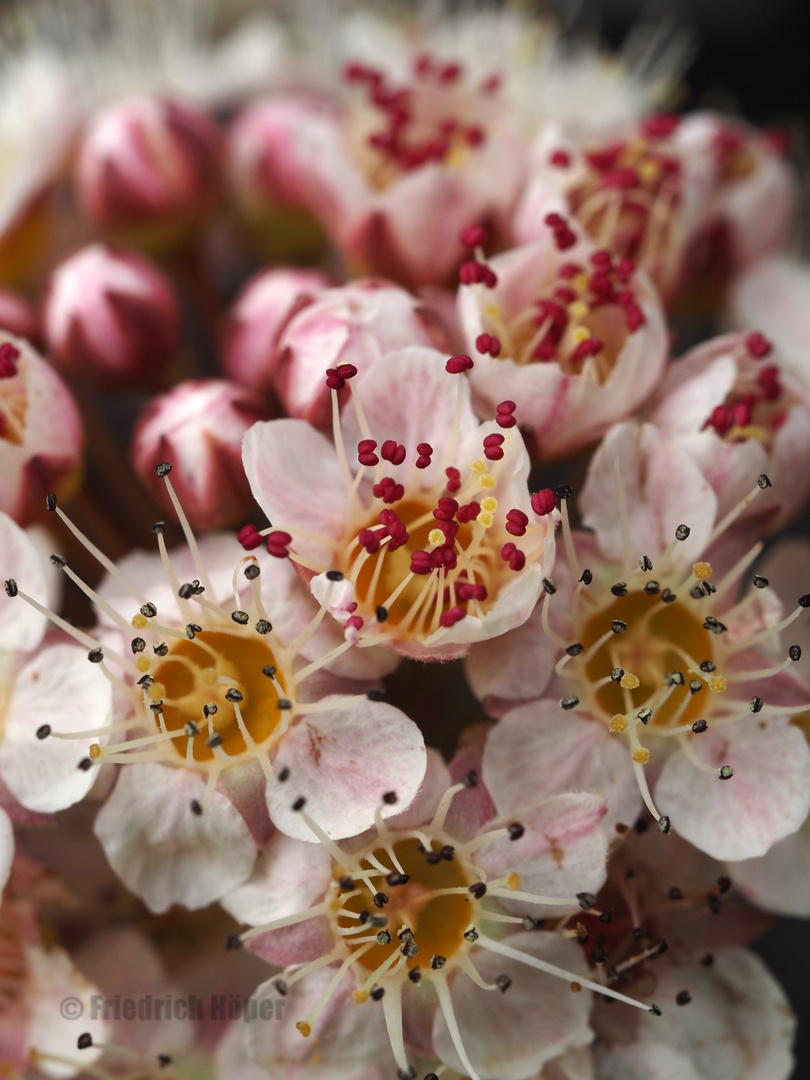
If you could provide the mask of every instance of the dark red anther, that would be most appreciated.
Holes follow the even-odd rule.
[[[346,629],[355,629],[359,631],[363,626],[364,621],[363,618],[357,615],[351,615],[346,621],[345,625]]]
[[[576,263],[563,263],[558,270],[558,278],[565,280],[570,280],[583,272],[583,267]]]
[[[510,569],[516,572],[520,571],[525,567],[526,561],[525,553],[519,549],[516,549],[509,558],[508,563]]]
[[[430,554],[432,568],[437,569],[454,570],[457,565],[457,557],[453,546],[447,546],[443,545],[435,548]]]
[[[474,148],[483,145],[486,138],[486,134],[483,128],[478,125],[470,125],[464,131],[464,138],[467,145]]]
[[[654,114],[646,118],[641,125],[641,131],[643,135],[652,140],[657,139],[664,139],[670,137],[675,131],[680,124],[680,117],[671,113],[664,113],[660,114]]]
[[[542,489],[531,496],[531,505],[535,513],[541,516],[551,513],[556,508],[556,498],[553,489]]]
[[[745,337],[745,345],[750,355],[755,358],[759,359],[769,354],[772,350],[772,344],[764,335],[758,332],[754,332]]]
[[[376,441],[369,439],[363,439],[358,444],[358,459],[359,463],[365,466],[373,466],[379,464],[379,458],[375,452],[377,445]]]
[[[734,422],[734,418],[731,410],[722,405],[718,405],[713,409],[706,426],[711,427],[721,436],[725,435],[733,426]]]
[[[788,412],[784,410],[778,413],[771,419],[769,427],[771,431],[775,433],[777,431],[785,424],[788,418]]]
[[[517,404],[509,399],[500,403],[496,407],[496,423],[503,428],[510,428],[516,425],[517,422],[513,414]]]
[[[617,159],[623,152],[626,146],[622,143],[616,143],[616,144],[605,146],[595,150],[586,151],[584,155],[586,161],[590,168],[598,172],[606,172],[614,168]]]
[[[486,333],[478,335],[475,342],[477,351],[482,354],[488,354],[494,358],[500,354],[501,350],[501,345],[500,341],[496,336]]]
[[[448,491],[455,492],[459,490],[461,486],[460,473],[458,469],[452,466],[446,468],[445,471],[447,478],[447,482],[446,486]]]
[[[17,361],[20,355],[20,351],[11,342],[5,342],[0,347],[0,378],[8,378],[16,376],[18,373]]]
[[[446,538],[441,546],[446,546],[453,543],[459,528],[459,523],[454,520],[439,520],[437,526]]]
[[[488,266],[483,266],[482,283],[486,288],[494,288],[497,284],[498,279],[493,270]]]
[[[463,601],[476,600],[479,602],[486,600],[488,594],[485,586],[480,583],[474,583],[463,581],[455,585],[455,592],[458,599]]]
[[[329,389],[336,390],[342,390],[345,386],[345,380],[338,375],[338,371],[334,368],[326,369],[326,385]]]
[[[437,506],[432,513],[435,519],[442,521],[449,521],[454,518],[459,507],[457,501],[450,497],[444,496],[439,498]]]
[[[599,249],[590,256],[590,262],[597,270],[608,271],[612,268],[613,258],[612,253],[605,249]]]
[[[504,458],[504,453],[502,446],[504,439],[503,435],[493,433],[485,437],[483,441],[484,455],[487,459],[495,461]]]
[[[431,463],[431,458],[433,453],[433,449],[431,445],[423,442],[417,445],[417,450],[418,456],[416,462],[416,467],[420,469],[427,468]]]
[[[471,357],[462,354],[448,359],[445,366],[447,372],[451,374],[459,374],[474,367]]]
[[[759,371],[757,377],[757,382],[762,390],[764,399],[768,401],[776,400],[780,395],[782,389],[780,381],[778,368],[774,365],[768,365]]]
[[[630,189],[640,186],[640,181],[639,176],[635,169],[625,167],[616,169],[609,172],[603,177],[603,183],[605,187],[623,189]]]
[[[469,522],[477,517],[481,510],[480,504],[474,500],[469,503],[460,506],[456,514],[456,519],[459,523],[464,524]]]
[[[440,623],[442,627],[448,628],[454,625],[466,616],[466,611],[457,605],[442,614],[440,618]]]
[[[463,228],[459,236],[460,241],[463,246],[471,250],[477,247],[484,247],[488,241],[488,233],[483,227],[471,224]]]
[[[452,62],[443,65],[439,72],[439,78],[442,83],[451,83],[456,81],[460,78],[462,70],[461,65],[456,62]]]
[[[486,269],[484,265],[475,260],[468,260],[461,264],[459,271],[459,279],[461,284],[468,285],[476,284],[482,282],[484,279]]]
[[[498,72],[485,78],[480,85],[481,92],[487,94],[492,94],[498,91],[502,84],[502,76]]]
[[[411,555],[410,572],[417,575],[426,575],[431,573],[432,569],[431,555],[427,552],[423,550],[415,550]]]
[[[624,304],[626,326],[630,332],[634,332],[646,323],[645,315],[639,305],[633,301]]]
[[[289,557],[288,545],[292,542],[292,538],[289,533],[282,531],[276,531],[271,533],[267,537],[267,550],[270,555],[276,558],[285,558]]]
[[[238,541],[245,550],[253,550],[262,545],[263,541],[263,537],[258,532],[254,525],[248,524],[238,531]]]
[[[577,344],[571,356],[571,362],[575,364],[580,362],[592,356],[596,356],[604,348],[604,344],[599,338],[587,338]]]
[[[512,542],[507,542],[502,548],[500,553],[501,557],[504,561],[508,561],[517,549],[517,545]]]
[[[552,294],[555,300],[561,304],[566,305],[573,303],[577,299],[577,295],[574,290],[566,286],[559,286],[553,290]]]
[[[381,481],[373,486],[373,493],[376,498],[380,498],[384,502],[388,504],[395,502],[404,497],[404,486],[396,482],[393,478],[387,477],[383,477]]]
[[[399,465],[405,460],[406,454],[405,446],[401,444],[397,444],[395,440],[387,440],[381,445],[380,453],[383,459],[388,461],[394,465]]]
[[[738,402],[731,407],[731,411],[733,418],[735,424],[740,427],[746,427],[751,421],[751,406],[742,402]]]
[[[571,158],[569,153],[560,149],[558,149],[550,153],[548,161],[551,166],[558,168],[566,168],[570,166],[571,162]]]
[[[380,538],[376,531],[365,528],[358,533],[358,542],[364,548],[369,555],[374,554],[379,550],[380,544]]]
[[[529,520],[527,515],[522,511],[516,508],[512,508],[506,515],[506,531],[515,536],[521,536],[525,534]]]

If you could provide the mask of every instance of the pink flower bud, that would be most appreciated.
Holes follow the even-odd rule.
[[[265,393],[270,389],[277,360],[277,344],[279,336],[292,317],[305,307],[312,303],[316,296],[329,287],[330,281],[319,271],[311,269],[279,268],[261,271],[244,286],[232,307],[225,325],[223,337],[223,365],[227,376],[241,384]]]
[[[37,316],[30,304],[23,296],[15,292],[4,288],[0,288],[0,328],[14,335],[36,343],[39,335],[39,330]]]
[[[171,480],[192,526],[198,529],[211,529],[243,521],[253,502],[241,461],[241,441],[246,430],[267,415],[262,402],[254,392],[223,380],[188,380],[176,386],[168,393],[154,399],[141,416],[134,431],[130,451],[131,460],[140,478],[160,505],[171,511],[172,505],[163,481],[154,474],[155,466],[164,460],[172,463]]]
[[[273,368],[274,389],[288,413],[322,428],[331,425],[331,396],[324,376],[332,369],[344,380],[351,376],[344,369],[350,362],[360,381],[383,355],[408,346],[447,347],[447,334],[440,316],[424,302],[418,300],[401,288],[376,278],[365,278],[342,287],[324,291],[309,305],[297,311],[279,333],[277,355]]]
[[[56,362],[62,369],[101,386],[118,386],[139,382],[153,382],[177,349],[179,336],[179,310],[172,289],[165,277],[151,264],[135,254],[96,244],[82,249],[60,265],[51,276],[43,309],[43,326],[46,340]]]
[[[21,524],[26,524],[43,514],[46,494],[55,493],[61,499],[67,499],[78,484],[84,437],[78,410],[69,391],[53,368],[43,360],[27,342],[0,331],[0,508]]]
[[[133,235],[144,245],[174,243],[185,238],[218,203],[222,187],[221,167],[222,147],[220,131],[206,112],[186,102],[143,96],[115,102],[98,111],[90,121],[80,145],[75,172],[76,193],[82,213],[95,227]]]

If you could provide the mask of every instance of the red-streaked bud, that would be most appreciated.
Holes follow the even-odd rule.
[[[211,529],[244,521],[252,505],[252,499],[241,461],[241,444],[244,433],[254,423],[266,417],[262,401],[256,393],[225,380],[188,380],[152,401],[137,423],[130,450],[131,460],[141,480],[161,506],[170,511],[172,505],[164,483],[154,473],[155,466],[164,459],[173,462],[171,480],[192,526],[197,529]]]
[[[273,268],[259,272],[243,287],[228,316],[223,335],[223,366],[227,375],[236,382],[265,393],[271,388],[279,358],[278,339],[292,318],[315,300],[330,284],[328,278],[317,269]]]
[[[42,516],[46,495],[55,493],[61,501],[69,498],[78,484],[84,439],[80,416],[71,394],[51,365],[45,362],[27,342],[0,331],[0,508],[22,525]]]
[[[152,383],[176,351],[179,339],[180,317],[177,302],[169,282],[159,270],[139,255],[94,243],[65,260],[53,273],[48,286],[42,314],[44,335],[55,362],[63,370],[102,387]]]
[[[90,121],[80,142],[75,171],[76,194],[82,213],[94,227],[123,235],[143,246],[165,246],[184,241],[219,201],[222,189],[221,167],[223,146],[221,134],[212,118],[197,106],[172,99],[142,96],[117,101],[100,109]]]

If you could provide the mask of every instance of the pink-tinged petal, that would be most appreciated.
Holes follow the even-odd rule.
[[[607,1047],[598,1043],[595,1052],[599,1080],[748,1080],[786,1080],[794,1066],[791,1046],[796,1022],[781,987],[756,955],[745,949],[730,948],[716,954],[713,967],[682,968],[671,965],[657,970],[656,1000],[663,1014],[639,1025],[637,1040],[628,1046]],[[677,993],[687,987],[693,1001],[680,1009],[673,1001]]]
[[[434,349],[415,346],[392,352],[381,358],[363,380],[360,394],[363,412],[373,435],[379,442],[390,439],[405,446],[410,460],[415,455],[417,445],[424,442],[443,450],[448,444],[454,425],[459,394],[461,398],[459,439],[477,432],[479,428],[471,407],[469,387],[463,376],[452,376],[445,371],[446,356]],[[354,405],[349,402],[343,416],[344,439],[350,461],[357,461],[356,445],[364,437]],[[418,471],[417,482],[422,490],[433,488],[446,465],[438,449],[430,465]],[[458,456],[463,459],[464,451],[459,447]]]
[[[633,562],[643,553],[653,560],[672,545],[678,525],[683,523],[690,527],[690,536],[679,544],[675,553],[680,564],[690,565],[703,554],[716,517],[717,498],[693,458],[649,424],[621,423],[610,429],[591,461],[581,500],[584,524],[595,531],[602,553],[614,562],[622,564],[628,555]],[[623,534],[621,505],[626,508],[627,536]]]
[[[335,451],[330,441],[302,420],[284,419],[256,424],[246,433],[243,445],[243,459],[247,476],[255,498],[270,521],[280,529],[293,532],[296,551],[320,564],[330,563],[335,542],[343,534],[347,494],[347,481],[340,469]],[[322,541],[307,536],[299,539],[295,534],[295,526],[324,537]]]
[[[245,1038],[248,1025],[243,1021],[237,1019],[229,1026],[227,1031],[217,1045],[214,1055],[214,1075],[221,1080],[275,1080],[275,1076],[262,1067],[248,1059]]]
[[[38,1069],[55,1080],[67,1080],[89,1067],[101,1056],[103,1045],[109,1033],[109,1026],[92,1007],[93,999],[98,997],[98,990],[77,971],[67,953],[57,948],[45,949],[29,944],[25,950],[29,973],[29,987],[26,994],[28,1009],[28,1035],[29,1051],[36,1060]],[[93,1043],[79,1055],[76,1050],[77,1015],[81,1016],[81,1033],[89,1032]],[[73,1013],[61,1007],[68,1001],[80,1004]]]
[[[697,847],[720,860],[742,860],[764,855],[775,843],[799,829],[810,811],[810,750],[802,732],[792,725],[768,719],[765,710],[759,717],[735,723],[725,738],[720,724],[715,735],[711,724],[697,751],[701,759],[713,770],[729,764],[735,772],[729,780],[719,780],[717,771],[702,771],[683,752],[674,753],[665,763],[654,792],[658,809],[672,819],[673,828]]]
[[[270,815],[276,826],[288,835],[300,840],[315,841],[315,836],[301,815],[291,808],[301,795],[306,799],[306,812],[318,826],[335,839],[352,836],[370,827],[386,793],[395,792],[401,809],[406,807],[415,796],[425,775],[426,753],[422,736],[415,724],[400,711],[382,702],[360,701],[335,696],[324,700],[332,702],[334,708],[304,716],[287,734],[280,745],[275,768],[290,767],[288,783],[268,782],[266,794]],[[383,806],[385,818],[395,812],[394,804]]]
[[[519,819],[526,831],[516,842],[506,838],[491,841],[480,849],[474,860],[493,878],[503,878],[514,870],[521,876],[520,891],[559,897],[572,897],[581,892],[598,893],[605,881],[608,838],[602,827],[607,808],[604,796],[584,794],[565,794],[548,797],[538,807],[526,808]],[[560,910],[531,904],[531,914],[540,917],[559,914]],[[508,898],[502,901],[508,910],[518,910]],[[524,914],[527,906],[523,901],[518,906]]]
[[[443,796],[454,781],[440,753],[432,747],[426,747],[426,771],[416,794],[407,806],[398,802],[398,812],[393,814],[387,820],[390,830],[404,830],[421,826],[432,818]]]
[[[392,351],[410,346],[431,346],[445,343],[438,321],[421,302],[404,290],[377,278],[366,278],[339,288],[327,290],[292,318],[281,332],[277,344],[278,358],[274,377],[275,389],[288,414],[303,419],[322,429],[331,424],[331,394],[325,383],[325,370],[347,362],[357,368],[356,384],[381,357]]]
[[[112,719],[112,688],[94,664],[88,663],[85,651],[68,643],[44,649],[24,666],[17,676],[6,714],[4,739],[0,745],[0,776],[17,799],[29,810],[46,813],[64,809],[84,797],[95,779],[95,771],[78,769],[78,763],[88,755],[90,745],[99,740],[97,735],[83,739],[37,738],[37,730],[47,721],[57,733],[66,733],[106,727]]]
[[[465,671],[472,690],[481,701],[493,698],[511,702],[523,702],[540,698],[548,686],[554,671],[558,650],[544,630],[541,618],[531,615],[528,620],[511,632],[473,645],[465,660]]]
[[[237,383],[264,392],[270,389],[277,359],[277,344],[279,336],[290,319],[330,285],[329,279],[318,270],[282,267],[262,270],[246,283],[229,312],[223,334],[223,364],[226,374]]]
[[[205,783],[196,774],[157,763],[147,763],[121,769],[115,789],[99,813],[94,829],[112,866],[130,890],[140,897],[151,911],[160,914],[176,903],[194,910],[220,899],[247,879],[255,862],[256,848],[246,823],[225,796],[215,791],[201,816],[191,811],[192,800],[203,801]]]
[[[500,816],[518,818],[529,807],[535,806],[541,799],[567,791],[592,791],[607,798],[608,812],[603,825],[609,829],[619,822],[629,825],[636,820],[641,806],[641,800],[634,780],[631,761],[625,746],[615,742],[602,725],[582,718],[573,711],[563,712],[557,701],[538,701],[513,710],[493,729],[488,739],[483,758],[483,778],[494,799]]]
[[[737,366],[723,344],[729,339],[720,339],[691,351],[671,366],[656,396],[649,418],[666,436],[674,436],[701,430],[716,406],[722,404],[734,385],[737,375]]]
[[[592,1052],[589,1046],[568,1051],[545,1065],[537,1080],[597,1080],[593,1060]]]
[[[475,955],[475,965],[486,982],[493,982],[499,975],[506,974],[512,981],[507,991],[493,1002],[493,992],[481,989],[461,973],[450,984],[453,1007],[465,1052],[482,1080],[522,1080],[533,1075],[547,1062],[569,1049],[590,1043],[592,1035],[588,1022],[590,994],[573,994],[566,983],[514,960],[480,950]],[[545,932],[521,933],[508,937],[510,947],[571,972],[573,976],[585,973],[586,967],[581,950],[571,942]],[[443,1016],[439,1010],[434,1026],[434,1045],[443,1062],[464,1073],[464,1068],[453,1043]]]
[[[797,917],[810,917],[810,890],[807,885],[810,874],[810,818],[798,831],[775,844],[763,857],[736,862],[730,867],[735,886],[754,904],[776,914]]]
[[[463,789],[454,796],[445,820],[445,828],[449,834],[461,841],[468,841],[486,828],[496,814],[494,804],[485,784],[481,780],[481,756],[489,725],[482,724],[481,740],[480,745],[466,747],[459,750],[451,762],[450,771],[453,783],[465,782],[470,776],[476,777],[476,783]],[[467,728],[464,735],[472,730]]]
[[[10,819],[4,810],[0,809],[0,891],[4,888],[10,875],[15,848],[13,827]]]
[[[733,284],[729,300],[730,314],[735,324],[744,328],[762,332],[779,347],[787,364],[806,386],[810,386],[810,266],[784,257],[772,257],[758,261]]]
[[[247,1029],[245,1041],[249,1059],[265,1068],[274,1079],[322,1080],[326,1074],[330,1080],[374,1080],[396,1075],[396,1066],[392,1058],[382,1009],[371,1009],[354,1003],[350,995],[356,983],[351,975],[345,975],[313,1025],[310,1037],[304,1039],[294,1025],[305,1018],[325,992],[335,972],[335,967],[326,967],[314,972],[290,987],[287,996],[281,999],[272,979],[258,987],[251,1000],[260,1011],[264,1000],[272,1010],[273,1022],[257,1022],[244,1025]]]
[[[47,605],[48,600],[45,570],[40,552],[23,530],[5,513],[0,512],[0,575],[3,580],[10,579],[17,582],[18,587],[40,603]],[[17,596],[9,596],[4,589],[0,594],[0,650],[7,652],[25,652],[33,650],[39,643],[45,631],[46,619]]]
[[[333,861],[325,848],[312,846],[277,832],[257,860],[251,878],[221,901],[223,907],[239,922],[257,926],[304,911],[320,902],[327,892],[332,876]],[[332,938],[324,917],[302,922],[260,935],[250,940],[249,947],[267,961],[281,966],[306,962],[327,953],[332,945]]]
[[[248,825],[257,848],[262,849],[275,831],[269,816],[265,796],[266,778],[258,760],[244,762],[222,771],[218,779],[218,790],[227,797]]]

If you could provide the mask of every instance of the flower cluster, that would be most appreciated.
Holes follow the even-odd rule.
[[[258,8],[235,25],[213,0],[71,0],[72,30],[49,5],[11,5],[0,28],[18,47],[0,76],[0,873],[0,1074],[13,1078],[300,1080],[788,1080],[795,1022],[784,991],[749,945],[780,914],[810,917],[810,561],[805,541],[778,536],[807,510],[810,493],[810,272],[778,254],[796,222],[798,180],[782,139],[721,114],[660,112],[682,48],[645,43],[646,68],[559,43],[555,26],[507,4],[443,14],[430,4],[383,15],[324,3],[283,19]]]

